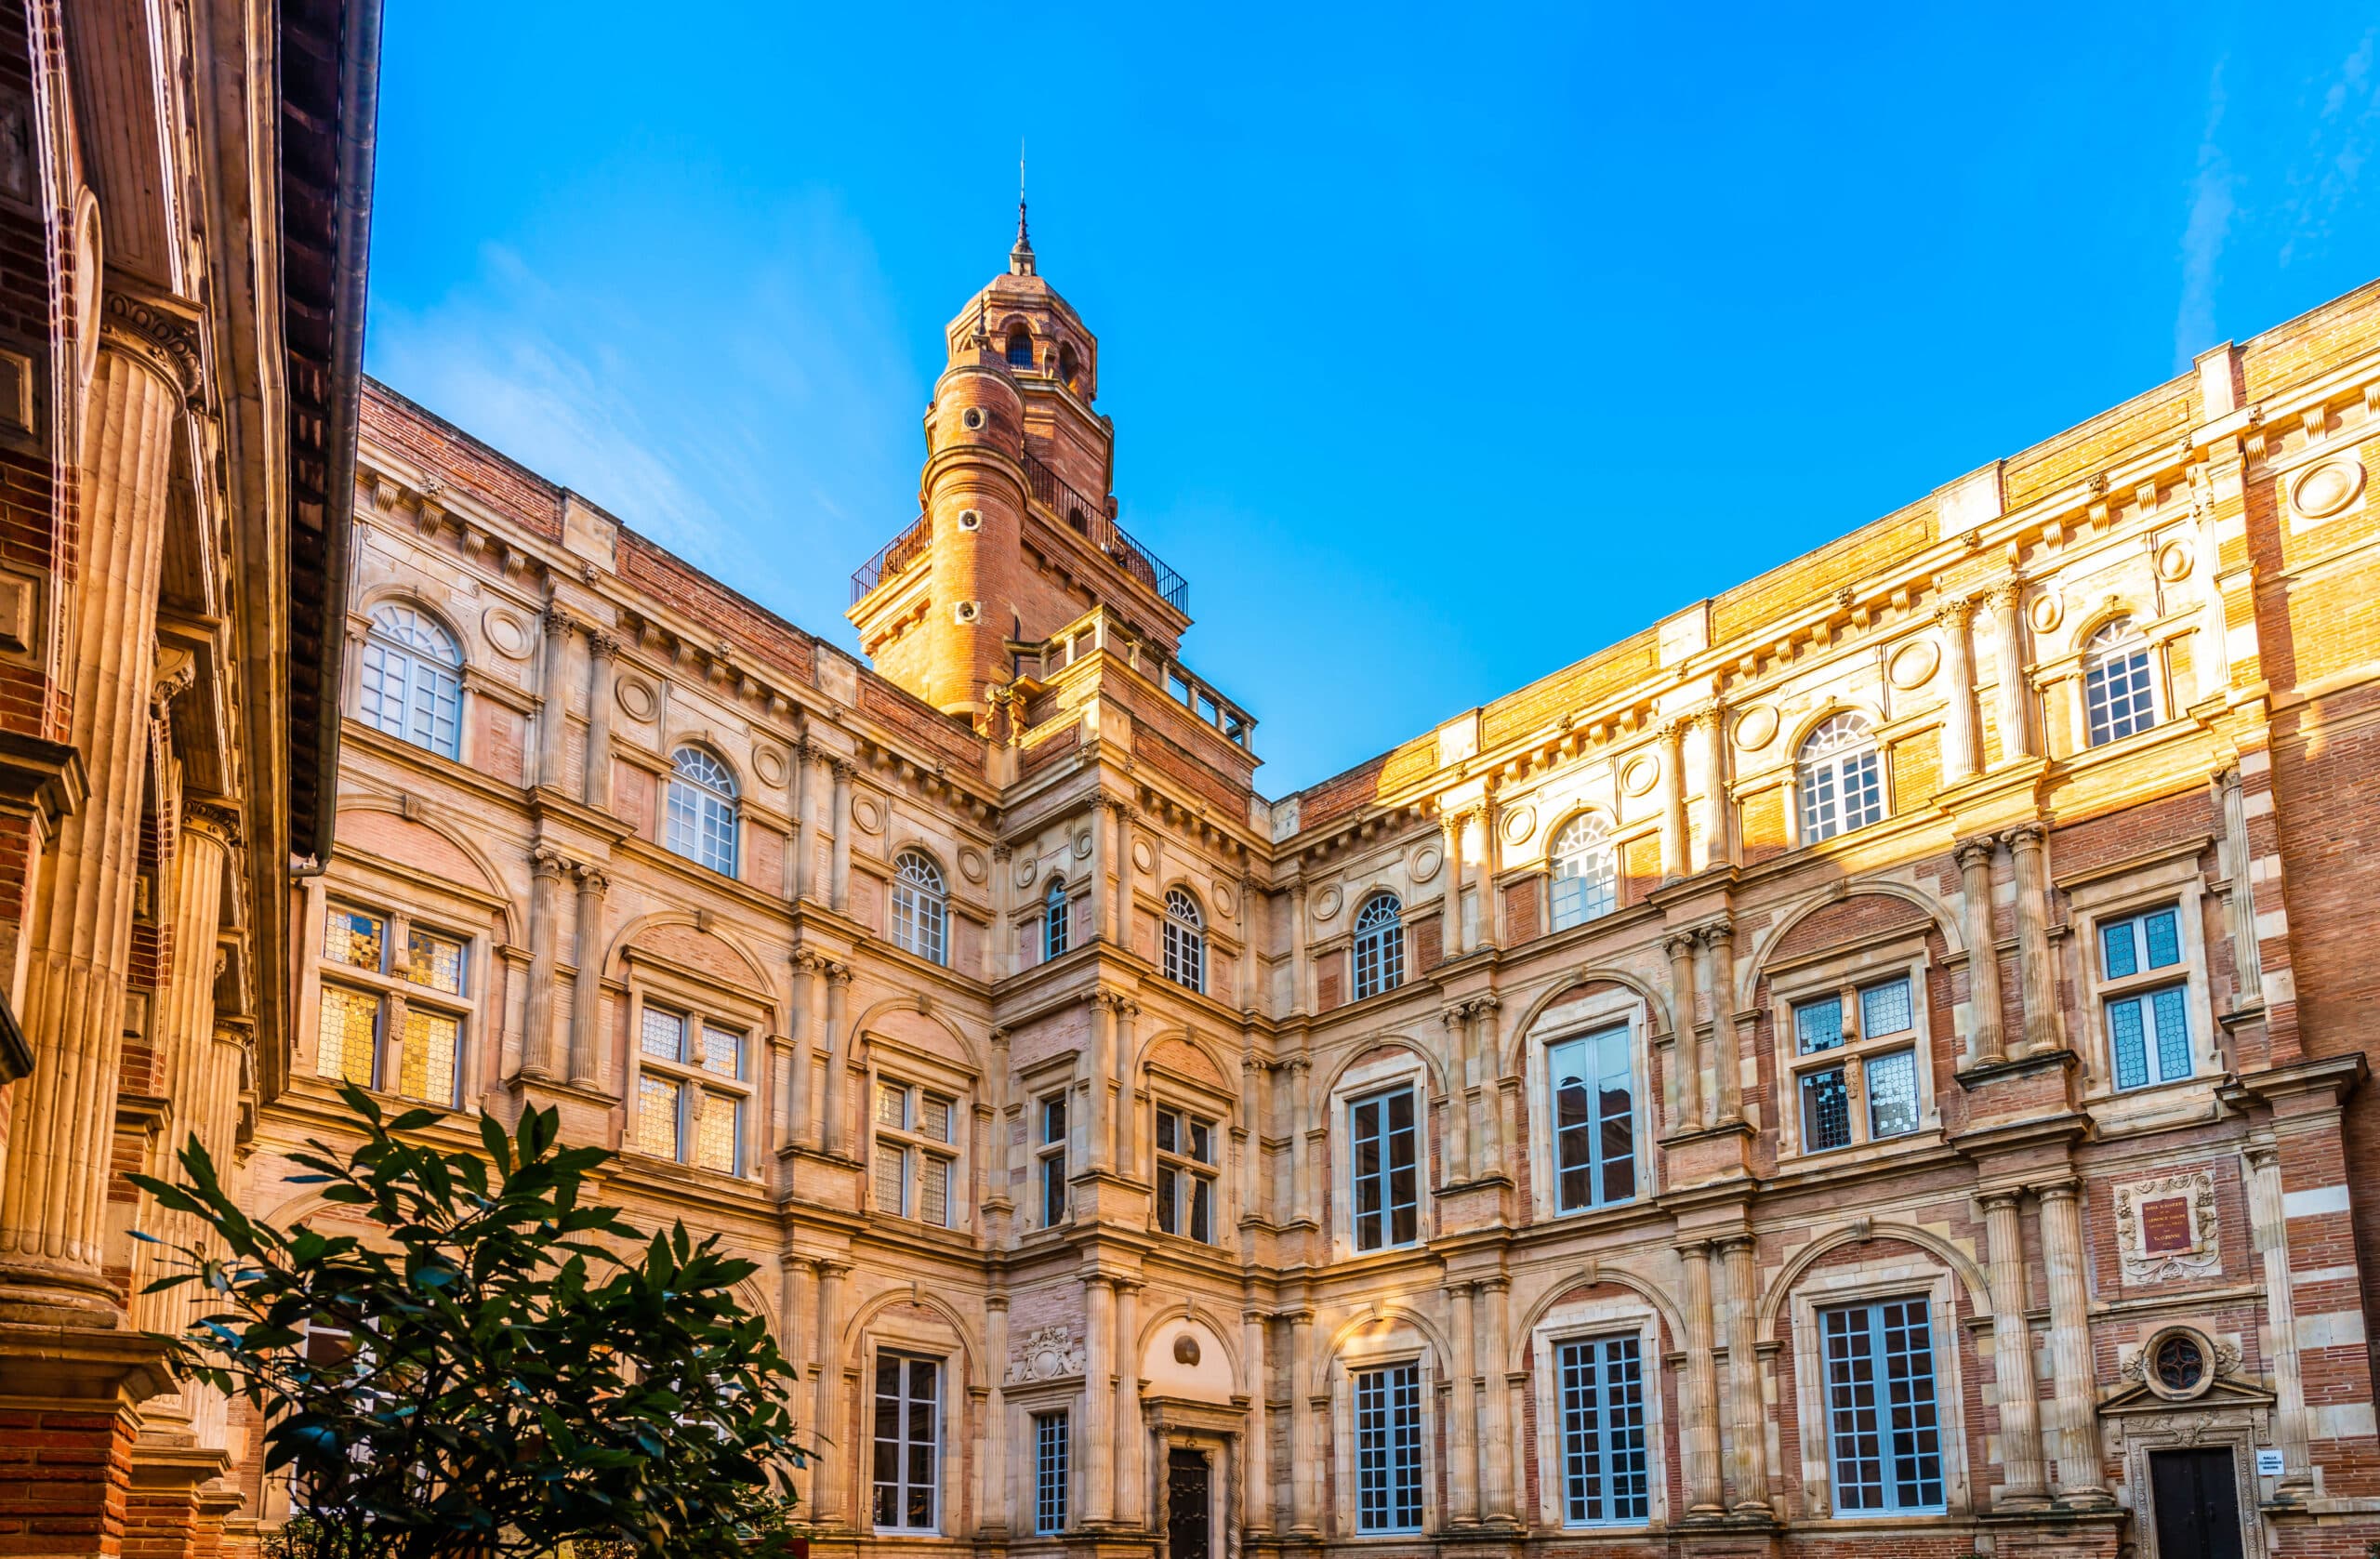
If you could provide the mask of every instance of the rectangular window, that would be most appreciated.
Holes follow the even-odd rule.
[[[1838,996],[1797,1004],[1793,1007],[1795,1036],[1800,1053],[1808,1054],[1842,1046],[1846,1038],[1844,1022],[1844,1004]]]
[[[1834,1479],[1833,1504],[1836,1514],[1941,1511],[1945,1504],[1929,1305],[1924,1299],[1902,1299],[1821,1311],[1828,1400],[1828,1423]]]
[[[1640,1340],[1633,1336],[1564,1342],[1555,1350],[1562,1432],[1565,1523],[1571,1526],[1623,1525],[1648,1522],[1650,1481]]]
[[[439,992],[451,995],[460,994],[464,985],[466,947],[463,943],[416,928],[408,928],[406,960],[403,975],[408,982]]]
[[[1870,1057],[1864,1062],[1863,1083],[1867,1098],[1869,1134],[1871,1141],[1903,1134],[1918,1130],[1920,1115],[1914,1052],[1904,1050]]]
[[[466,941],[413,924],[408,915],[332,903],[325,907],[323,961],[334,977],[324,980],[317,1010],[317,1073],[324,1077],[386,1090],[446,1110],[461,1105],[464,1046],[471,1010]]]
[[[405,1018],[399,1093],[445,1109],[456,1107],[461,1022],[455,1016],[423,1008],[408,1007]]]
[[[1852,1143],[1851,1112],[1844,1068],[1838,1066],[1801,1074],[1804,1148],[1812,1151],[1844,1147]]]
[[[1631,1030],[1625,1024],[1553,1046],[1547,1053],[1553,1097],[1558,1210],[1565,1212],[1632,1200],[1635,1190],[1634,1128]]]
[[[951,1145],[956,1122],[954,1100],[896,1079],[879,1078],[876,1084],[875,1143],[872,1160],[876,1210],[945,1228],[954,1223],[950,1194],[956,1182],[956,1163]]]
[[[1418,1178],[1417,1093],[1408,1087],[1355,1101],[1350,1107],[1353,1149],[1352,1200],[1355,1242],[1360,1251],[1413,1244],[1418,1239]]]
[[[1828,1151],[1913,1133],[1925,1124],[1920,1047],[1909,1043],[1918,1028],[1920,979],[1913,971],[1854,985],[1847,982],[1830,993],[1791,1002],[1801,1152]]]
[[[876,1373],[873,1474],[874,1493],[873,1524],[878,1530],[936,1531],[939,1463],[939,1361],[887,1353],[879,1355]]]
[[[1035,1453],[1035,1531],[1038,1536],[1064,1532],[1067,1523],[1069,1437],[1067,1414],[1060,1412],[1036,1415],[1033,1420]]]
[[[2184,963],[2179,908],[2169,906],[2098,923],[2102,979],[2118,988],[2102,997],[2115,1088],[2128,1090],[2185,1079],[2194,1075],[2187,984],[2149,984],[2159,971],[2179,970]]]
[[[1907,975],[1861,987],[1858,992],[1861,1038],[1873,1038],[1913,1029],[1913,1011],[1910,980]]]
[[[639,1116],[635,1143],[639,1151],[720,1173],[740,1175],[748,1090],[743,1078],[747,1034],[703,1015],[644,1003],[638,1023]]]
[[[1068,1131],[1066,1097],[1063,1092],[1044,1097],[1040,1102],[1040,1143],[1038,1154],[1041,1202],[1041,1227],[1053,1227],[1066,1221],[1068,1208],[1067,1190],[1067,1146]]]
[[[1419,1366],[1414,1362],[1382,1368],[1360,1370],[1354,1374],[1355,1436],[1357,1529],[1368,1533],[1419,1532],[1421,1526],[1421,1423]]]
[[[317,1070],[322,1076],[369,1089],[376,1086],[380,1002],[374,995],[326,983],[322,985],[317,1050]]]
[[[327,907],[324,956],[327,961],[377,973],[385,968],[386,921],[382,917],[332,904]]]
[[[1156,1115],[1157,1185],[1157,1212],[1159,1230],[1201,1242],[1212,1241],[1215,1123],[1177,1109],[1160,1108]]]

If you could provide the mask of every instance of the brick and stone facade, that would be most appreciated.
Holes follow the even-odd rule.
[[[337,852],[300,915],[293,1084],[260,1116],[249,1177],[263,1213],[306,1210],[276,1184],[291,1146],[335,1126],[321,1013],[366,1011],[378,1079],[502,1116],[549,1104],[573,1136],[623,1152],[614,1189],[636,1219],[718,1230],[769,1275],[749,1294],[804,1372],[823,1457],[807,1486],[817,1552],[1152,1552],[1201,1486],[1216,1552],[1375,1552],[2182,1555],[2153,1489],[2192,1487],[2253,1555],[2359,1555],[2380,1532],[2380,1451],[2366,1318],[2380,1297],[2370,938],[2380,747],[2380,284],[2201,360],[2192,372],[1293,797],[1256,793],[1253,721],[1182,662],[1186,601],[1174,575],[1116,525],[1096,343],[1019,241],[1008,271],[959,312],[927,431],[919,519],[855,580],[853,613],[873,668],[661,552],[614,517],[383,389],[364,407]],[[1600,1526],[1573,1520],[1579,1342],[1633,1350],[1643,1389],[1644,1500]],[[451,740],[362,719],[368,654],[410,620],[434,623],[457,690]],[[1370,1530],[1368,1416],[1382,1381],[1417,1388],[1419,1478]],[[929,1395],[884,1420],[932,1442],[928,1486],[877,1490],[879,1367],[924,1361]],[[1850,1326],[1890,1313],[1883,1485],[1862,1493]],[[1411,1239],[1357,1183],[1412,1143]],[[428,985],[387,959],[416,934],[460,961]],[[1064,1517],[1036,1474],[1063,1413]],[[276,1520],[286,1503],[250,1475],[245,1520]],[[1931,1451],[1889,1432],[1931,1396]],[[390,949],[350,955],[358,914]],[[1566,1092],[1582,1036],[1601,1059]]]

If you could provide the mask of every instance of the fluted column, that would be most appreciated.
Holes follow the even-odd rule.
[[[1291,923],[1290,933],[1290,977],[1289,1008],[1294,1012],[1312,1012],[1315,1009],[1313,991],[1314,977],[1308,947],[1307,888],[1301,879],[1292,882],[1289,889]]]
[[[1707,958],[1711,1009],[1712,1063],[1716,1124],[1728,1124],[1742,1120],[1740,1048],[1736,1026],[1734,984],[1734,930],[1731,918],[1724,918],[1701,928],[1699,934]]]
[[[2274,1444],[2283,1454],[2283,1471],[2275,1493],[2282,1500],[2304,1500],[2316,1493],[2310,1471],[2309,1426],[2298,1340],[2282,1177],[2276,1143],[2257,1139],[2244,1148],[2251,1233],[2263,1268],[2268,1355],[2275,1384]]]
[[[1666,939],[1664,946],[1670,958],[1673,1038],[1671,1074],[1673,1130],[1699,1130],[1704,1124],[1694,971],[1695,937],[1683,931]]]
[[[2039,751],[2031,720],[2020,586],[2010,584],[1992,590],[1990,599],[1994,628],[1997,681],[1995,714],[2003,761],[2033,756]]]
[[[1002,1293],[985,1297],[987,1387],[985,1428],[980,1437],[979,1488],[976,1503],[978,1531],[991,1538],[1002,1538],[1010,1527],[1007,1453],[1009,1437],[1003,1380],[1009,1354],[1009,1299]]]
[[[608,885],[607,876],[596,866],[582,865],[576,868],[577,945],[568,1048],[568,1077],[572,1084],[591,1086],[596,1082],[599,1065],[597,1027],[604,940],[603,903]]]
[[[1993,1500],[1993,1509],[2033,1509],[2046,1502],[2046,1482],[2030,1327],[2027,1318],[2026,1270],[2022,1249],[2018,1192],[2012,1189],[1989,1193],[1979,1198],[1985,1214],[1992,1304],[1992,1331],[2001,1426],[2001,1458],[2004,1478]]]
[[[1442,1009],[1439,1015],[1448,1036],[1446,1048],[1443,1183],[1449,1185],[1464,1183],[1471,1179],[1465,1055],[1468,1049],[1468,1010],[1465,1003],[1453,1003]]]
[[[1440,813],[1444,859],[1443,916],[1441,932],[1441,958],[1448,962],[1460,958],[1469,950],[1462,907],[1464,868],[1463,858],[1463,835],[1468,813],[1458,811]]]
[[[1981,735],[1975,693],[1975,672],[1971,627],[1972,602],[1955,598],[1942,605],[1934,617],[1940,637],[1946,701],[1941,746],[1941,776],[1944,786],[1955,785],[1973,776],[1981,768]]]
[[[148,771],[148,705],[154,670],[154,624],[171,452],[184,400],[160,347],[118,336],[119,304],[113,299],[86,399],[80,475],[81,519],[63,652],[69,743],[81,754],[89,787],[82,807],[63,818],[32,894],[22,1029],[34,1055],[30,1077],[17,1089],[5,1162],[0,1162],[0,1310],[64,1319],[61,1311],[109,1325],[119,1307],[103,1268],[111,1160],[142,800]]]
[[[787,1250],[781,1254],[782,1350],[798,1381],[807,1380],[811,1389],[811,1409],[796,1408],[797,1413],[815,1410],[819,1365],[816,1336],[805,1334],[800,1319],[816,1315],[819,1286],[814,1262]],[[795,1486],[801,1507],[815,1509],[812,1486],[816,1477],[816,1462],[794,1472]],[[823,1426],[814,1420],[807,1427],[813,1433]]]
[[[1730,1472],[1735,1489],[1733,1508],[1738,1514],[1770,1515],[1765,1408],[1756,1341],[1757,1285],[1754,1241],[1750,1235],[1738,1235],[1720,1242],[1722,1271],[1726,1288],[1726,1344],[1728,1354],[1728,1419],[1732,1455]]]
[[[2062,1028],[2057,1005],[2057,980],[2050,948],[2048,882],[2043,845],[2045,831],[2040,824],[2025,824],[2009,830],[2005,838],[2014,863],[2016,895],[2016,917],[2024,1020],[2024,1053],[2060,1047]]]
[[[2102,1486],[2096,1420],[2096,1379],[2088,1320],[2079,1184],[2065,1181],[2039,1190],[2043,1251],[2050,1295],[2050,1332],[2057,1408],[2056,1455],[2061,1503],[2100,1503],[2109,1499]]]
[[[2253,852],[2247,825],[2242,777],[2237,766],[2229,766],[2215,777],[2224,828],[2221,856],[2226,880],[2227,926],[2233,954],[2236,1008],[2261,1006],[2264,1001],[2262,961],[2251,866]]]
[[[1114,1121],[1115,1164],[1120,1172],[1138,1178],[1141,1167],[1137,1137],[1138,1105],[1136,1096],[1137,1048],[1136,1019],[1140,1010],[1134,1001],[1120,997],[1115,1005],[1116,1034],[1115,1076],[1117,1090],[1117,1108]]]
[[[588,719],[585,755],[584,795],[589,807],[608,811],[612,803],[611,713],[614,704],[618,639],[598,630],[589,634],[589,677]]]
[[[1243,1351],[1247,1370],[1246,1392],[1249,1402],[1241,1467],[1242,1524],[1250,1532],[1269,1532],[1273,1526],[1272,1493],[1269,1445],[1269,1376],[1266,1348],[1267,1317],[1264,1312],[1250,1305],[1243,1309]]]
[[[1087,1117],[1087,1169],[1103,1169],[1114,1167],[1113,1080],[1116,1071],[1114,1033],[1118,995],[1103,990],[1091,993],[1091,1041],[1087,1063],[1089,1092]]]
[[[1108,821],[1114,835],[1114,883],[1115,903],[1110,919],[1116,941],[1126,947],[1130,945],[1133,867],[1130,848],[1130,824],[1135,813],[1128,804],[1111,799],[1107,800]]]
[[[1476,946],[1495,949],[1502,945],[1500,885],[1501,855],[1497,792],[1490,788],[1477,814],[1480,826],[1476,899],[1478,908]]]
[[[2003,1021],[1992,892],[1993,841],[1987,836],[1959,841],[1953,854],[1962,876],[1962,933],[1966,943],[1972,1029],[1965,1052],[1969,1064],[1997,1063],[2004,1057]]]
[[[821,1103],[822,1124],[820,1142],[823,1154],[843,1156],[846,1110],[842,1098],[848,1057],[848,1039],[845,1033],[848,989],[853,976],[849,965],[831,961],[826,965],[825,1073]]]
[[[816,953],[805,948],[796,950],[791,958],[793,973],[787,1142],[804,1148],[817,1147],[819,1112],[813,1104],[812,1050],[818,1042],[817,993],[815,987],[824,961]]]
[[[536,785],[560,789],[564,778],[563,754],[566,721],[568,662],[573,621],[560,607],[549,603],[541,614],[543,654],[539,685],[541,704],[536,724]]]
[[[1104,823],[1104,798],[1094,794],[1089,804],[1088,827],[1090,841],[1088,897],[1091,938],[1095,942],[1115,939],[1117,933],[1111,928],[1109,913],[1112,901],[1107,883],[1112,847]]]
[[[1488,1521],[1501,1524],[1516,1521],[1510,1379],[1509,1279],[1501,1275],[1483,1279],[1478,1288],[1485,1312],[1479,1365],[1484,1396],[1480,1417],[1481,1435],[1478,1448],[1482,1515]]]
[[[1308,1396],[1313,1370],[1312,1311],[1302,1308],[1290,1314],[1291,1341],[1289,1394],[1291,1422],[1292,1535],[1316,1535],[1319,1527],[1320,1470],[1317,1465],[1314,1428],[1315,1406]]]
[[[793,765],[798,783],[795,802],[795,897],[824,904],[826,896],[820,879],[816,860],[817,843],[823,825],[819,814],[822,801],[828,790],[825,754],[818,746],[806,737],[795,745]]]
[[[544,1079],[554,1075],[556,949],[560,908],[557,902],[560,884],[569,869],[569,864],[550,848],[538,844],[531,852],[532,885],[528,931],[529,956],[521,1074]]]
[[[1292,1175],[1296,1204],[1290,1211],[1292,1218],[1321,1222],[1321,1204],[1317,1188],[1316,1143],[1326,1130],[1316,1123],[1313,1105],[1310,1055],[1300,1053],[1289,1060],[1295,1116],[1290,1134],[1293,1153]]]
[[[1100,1273],[1085,1276],[1085,1400],[1083,1433],[1079,1442],[1084,1457],[1082,1487],[1085,1521],[1091,1523],[1110,1522],[1115,1513],[1115,1441],[1113,1430],[1115,1296],[1112,1278]]]
[[[832,776],[833,835],[830,877],[831,906],[838,914],[850,912],[850,857],[853,823],[852,784],[856,769],[850,761],[839,758],[829,760]]]
[[[1704,786],[1699,813],[1705,867],[1729,865],[1733,860],[1727,746],[1724,711],[1715,704],[1698,712],[1692,719],[1703,764]]]
[[[1697,1241],[1678,1247],[1685,1275],[1686,1388],[1681,1403],[1681,1454],[1691,1515],[1705,1516],[1725,1513],[1718,1441],[1718,1414],[1713,1351],[1714,1343],[1713,1299],[1708,1243]]]
[[[1112,1355],[1116,1377],[1114,1433],[1117,1466],[1116,1518],[1121,1523],[1137,1526],[1146,1523],[1143,1448],[1145,1441],[1139,1405],[1137,1296],[1141,1283],[1120,1278],[1116,1285],[1115,1336]]]
[[[1679,880],[1690,874],[1689,832],[1684,758],[1684,737],[1687,721],[1673,720],[1662,727],[1659,734],[1662,812],[1659,836],[1661,878],[1665,883]]]
[[[1018,937],[1014,919],[1016,892],[1012,866],[1013,852],[1010,844],[998,843],[992,848],[991,882],[994,901],[992,928],[987,937],[988,948],[985,976],[995,982],[1019,971]]]
[[[1474,1158],[1480,1162],[1480,1173],[1490,1178],[1506,1173],[1507,1126],[1504,1111],[1499,997],[1488,995],[1473,1001],[1474,1031],[1474,1049],[1478,1060],[1482,1096],[1481,1129],[1474,1144]]]
[[[1236,905],[1236,930],[1243,951],[1235,965],[1235,1004],[1245,1012],[1253,1012],[1258,1005],[1256,978],[1264,950],[1255,923],[1262,908],[1261,887],[1256,878],[1250,874],[1239,879]]]
[[[1267,1116],[1264,1101],[1266,1065],[1252,1049],[1242,1051],[1241,1110],[1245,1133],[1241,1169],[1241,1216],[1268,1221],[1272,1211],[1266,1204],[1263,1140]]]
[[[1474,1526],[1479,1519],[1477,1425],[1478,1411],[1473,1285],[1468,1280],[1451,1283],[1447,1290],[1452,1315],[1452,1357],[1449,1369],[1452,1406],[1447,1428],[1448,1521],[1454,1526]]]
[[[817,1263],[818,1282],[816,1362],[813,1424],[818,1433],[835,1446],[853,1447],[859,1443],[838,1412],[844,1362],[840,1354],[841,1278],[851,1268],[847,1262],[822,1261]],[[830,1459],[821,1462],[813,1479],[813,1521],[823,1527],[841,1525],[850,1519],[841,1497],[851,1461],[841,1459]]]

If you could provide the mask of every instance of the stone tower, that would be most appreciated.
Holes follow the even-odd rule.
[[[1096,605],[1120,615],[1142,639],[1173,651],[1188,624],[1182,579],[1115,524],[1112,423],[1095,409],[1099,344],[1071,306],[1040,276],[1020,202],[1018,231],[1006,271],[975,295],[946,328],[946,363],[925,417],[927,449],[918,521],[854,575],[850,616],[879,672],[946,713],[980,716],[991,707],[993,691],[1013,680],[1019,650],[1030,651]]]

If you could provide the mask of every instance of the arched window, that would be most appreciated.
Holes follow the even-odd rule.
[[[1165,896],[1165,916],[1162,935],[1162,971],[1166,978],[1197,991],[1204,991],[1205,946],[1202,914],[1197,902],[1183,888],[1170,888]]]
[[[1063,878],[1052,878],[1044,894],[1043,954],[1045,961],[1062,957],[1070,947],[1069,898],[1066,884]]]
[[[1560,931],[1612,913],[1618,906],[1618,861],[1606,821],[1595,813],[1580,813],[1563,826],[1551,846],[1552,868],[1551,918],[1554,931]]]
[[[1354,922],[1354,995],[1356,1000],[1396,988],[1402,984],[1404,948],[1400,902],[1395,894],[1383,892],[1366,900]]]
[[[1028,369],[1033,366],[1034,357],[1032,338],[1025,327],[1020,325],[1012,328],[1007,337],[1005,349],[1006,363],[1012,367]]]
[[[2149,646],[2128,617],[2112,620],[2092,635],[2084,649],[2084,688],[2089,744],[2096,746],[2149,729],[2156,723]]]
[[[1867,720],[1856,713],[1845,712],[1831,717],[1811,733],[1802,746],[1798,766],[1802,843],[1811,843],[1876,823],[1884,816],[1879,754]]]
[[[359,715],[364,722],[412,744],[452,759],[460,759],[460,650],[451,635],[425,614],[409,605],[392,602],[377,607],[364,642]]]
[[[671,852],[728,877],[735,876],[737,856],[736,792],[734,778],[721,761],[702,748],[680,747],[673,756],[674,772],[667,795],[665,845]]]
[[[938,964],[946,963],[947,912],[945,879],[936,865],[919,851],[903,851],[895,860],[895,879],[892,897],[893,940],[899,947]]]

